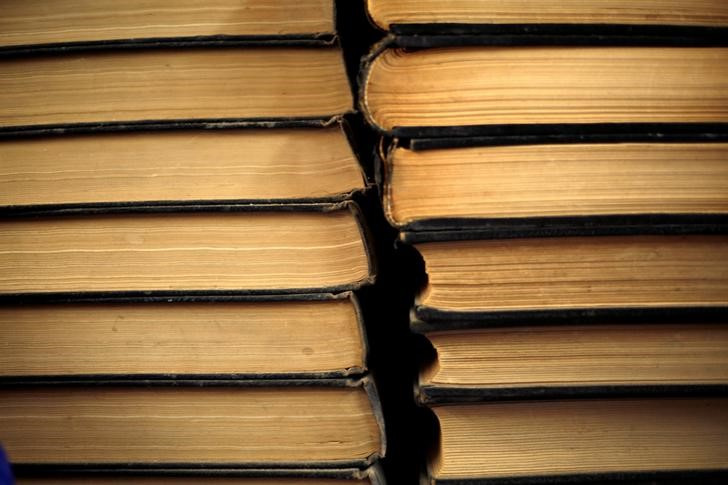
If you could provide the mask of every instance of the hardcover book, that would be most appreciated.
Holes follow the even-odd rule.
[[[366,65],[362,74],[361,109],[372,125],[381,132],[405,138],[436,136],[456,137],[495,134],[536,134],[590,131],[660,131],[660,124],[701,125],[728,123],[728,49],[719,47],[646,47],[536,46],[504,47],[466,46],[417,50],[385,49]]]
[[[152,385],[138,382],[56,382],[42,387],[36,383],[4,386],[0,393],[0,438],[12,463],[26,467],[33,465],[74,467],[175,468],[205,467],[210,469],[229,468],[364,468],[384,454],[385,442],[378,397],[369,377],[349,380],[333,379],[280,381],[160,381]]]
[[[164,123],[181,125],[212,126],[219,122],[261,121],[284,121],[292,119],[325,120],[352,111],[352,96],[340,47],[332,46],[324,48],[267,46],[263,47],[212,49],[193,48],[126,50],[108,50],[60,55],[0,58],[0,128],[6,134],[22,131],[40,131],[70,125],[97,126]]]
[[[499,225],[556,224],[619,223],[655,221],[684,223],[703,220],[724,221],[728,210],[728,144],[722,142],[702,143],[639,142],[569,143],[498,145],[460,148],[415,150],[396,146],[386,155],[383,200],[385,212],[391,224],[406,231],[482,229]]]
[[[519,314],[576,312],[591,313],[666,309],[670,310],[726,308],[728,304],[728,239],[722,234],[702,235],[639,234],[624,236],[557,237],[450,241],[428,242],[415,245],[425,260],[428,282],[418,295],[415,310],[418,319],[426,321],[473,319]]]
[[[440,428],[440,442],[430,463],[428,483],[434,484],[599,482],[615,480],[641,479],[647,481],[671,475],[693,483],[727,471],[728,437],[728,399],[692,397],[688,398],[668,398],[598,399],[506,402],[433,406]]]
[[[566,320],[549,325],[535,325],[524,318],[519,322],[510,322],[510,326],[484,322],[463,328],[458,322],[436,325],[415,321],[413,329],[424,333],[435,350],[436,358],[421,369],[417,386],[417,394],[420,402],[429,404],[498,399],[650,394],[661,393],[686,394],[693,392],[725,394],[728,389],[728,329],[721,321],[691,321],[675,322],[643,319],[639,322],[613,322],[573,323]]]
[[[12,302],[18,295],[71,294],[121,292],[125,294],[243,294],[252,295],[317,292],[328,293],[353,289],[373,281],[375,272],[359,210],[355,203],[348,202],[336,205],[316,205],[299,207],[302,211],[293,211],[290,206],[266,207],[249,207],[213,212],[206,208],[204,212],[159,212],[156,207],[146,214],[139,208],[123,213],[100,213],[4,219],[0,233],[0,271],[5,275],[0,294]]]
[[[0,307],[0,338],[4,349],[0,358],[0,383],[16,380],[78,379],[84,377],[94,379],[125,379],[216,378],[228,380],[258,378],[310,379],[354,376],[367,372],[367,347],[364,326],[358,301],[351,292],[339,294],[307,294],[269,297],[263,301],[252,301],[243,297],[194,297],[77,299],[33,304],[7,304]]]
[[[366,178],[347,139],[343,119],[329,121],[326,126],[259,129],[140,131],[77,134],[0,139],[0,211],[13,212],[43,208],[136,205],[301,203],[342,201],[367,187]]]
[[[728,26],[728,7],[720,0],[697,0],[687,4],[661,0],[560,0],[528,0],[524,1],[504,0],[457,0],[445,2],[434,0],[367,0],[367,10],[372,20],[379,28],[396,30],[403,25],[422,26],[439,26],[444,30],[457,25],[473,26],[478,25],[485,27],[494,25],[543,24],[559,24],[565,29],[574,24],[680,25],[685,26]]]
[[[123,47],[188,43],[193,44],[213,44],[228,41],[299,41],[331,38],[334,34],[334,2],[329,0],[212,0],[202,3],[192,0],[179,0],[171,4],[160,0],[151,1],[135,0],[120,2],[109,0],[57,0],[51,5],[41,0],[9,0],[4,3],[4,14],[0,21],[0,53],[37,50],[41,47],[60,50],[78,47]]]

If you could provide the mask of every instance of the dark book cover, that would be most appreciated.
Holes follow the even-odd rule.
[[[172,479],[189,477],[212,478],[287,478],[349,480],[368,480],[373,485],[386,485],[380,465],[376,463],[366,468],[216,468],[218,469],[193,467],[181,469],[158,468],[146,469],[137,469],[118,467],[60,467],[39,465],[35,466],[16,465],[12,468],[17,478],[45,478],[50,479],[59,477],[68,478],[87,479],[94,478],[101,479],[119,477],[129,477],[146,478],[155,477]]]
[[[728,396],[728,384],[674,384],[657,385],[627,384],[578,386],[568,385],[513,387],[501,386],[483,387],[447,386],[423,384],[419,383],[415,387],[415,394],[417,401],[420,405],[427,406],[436,404],[477,403],[518,400],[541,400],[587,398],[624,398],[649,396],[654,397],[687,397],[710,396]]]
[[[480,218],[467,219],[463,218],[434,219],[408,224],[400,233],[399,237],[402,242],[409,244],[433,242],[498,239],[565,237],[652,235],[718,235],[728,233],[728,216],[720,214],[695,214],[691,215],[671,214],[637,214],[633,215],[621,215],[527,218],[484,219]]]
[[[628,485],[683,485],[694,484],[717,485],[725,483],[728,478],[728,470],[682,470],[666,472],[621,472],[585,474],[587,473],[565,475],[516,477],[486,478],[441,479],[426,477],[422,478],[421,485],[570,485],[583,484],[604,485],[612,483]]]

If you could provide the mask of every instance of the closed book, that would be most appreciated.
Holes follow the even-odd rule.
[[[721,47],[659,47],[571,46],[557,45],[504,47],[470,46],[410,50],[391,48],[376,50],[362,72],[361,110],[377,130],[401,138],[439,137],[461,137],[483,135],[539,135],[565,133],[661,133],[666,125],[696,131],[724,130],[728,117],[728,101],[724,95],[728,81],[728,49]]]
[[[334,2],[330,0],[306,0],[302,1],[282,0],[213,0],[203,4],[189,0],[178,1],[171,4],[160,1],[147,1],[137,0],[120,3],[109,0],[93,1],[62,0],[49,4],[39,1],[13,1],[4,4],[5,13],[0,21],[0,53],[32,53],[40,50],[61,52],[79,48],[138,47],[168,45],[215,45],[238,42],[310,42],[330,40],[335,31],[334,18]]]
[[[160,380],[175,378],[213,378],[229,380],[252,379],[307,379],[357,376],[367,371],[367,347],[364,326],[358,301],[351,292],[336,294],[309,294],[274,296],[257,302],[243,297],[183,297],[99,298],[47,301],[35,304],[6,304],[0,308],[0,319],[4,322],[0,334],[4,347],[0,362],[0,382],[88,379],[121,380],[125,379]]]
[[[530,25],[557,24],[566,30],[573,24],[622,24],[638,26],[647,25],[728,26],[728,8],[719,0],[702,0],[683,5],[663,0],[623,0],[604,2],[596,0],[579,2],[573,1],[561,2],[553,0],[508,1],[488,0],[459,0],[444,2],[433,0],[422,1],[410,0],[367,0],[367,11],[372,21],[381,29],[397,31],[403,27],[433,29],[440,26],[440,32],[457,27],[480,27],[484,30],[493,25]]]
[[[122,296],[228,294],[255,296],[314,292],[329,293],[350,290],[373,281],[375,270],[358,206],[351,202],[324,205],[222,206],[215,211],[206,206],[181,212],[179,208],[137,207],[119,212],[81,210],[60,216],[57,211],[31,218],[7,218],[2,221],[0,269],[6,280],[0,292],[6,301],[17,301],[19,296],[38,297],[62,294],[70,295],[89,294]]]
[[[369,377],[356,379],[276,380],[255,379],[242,381],[200,380],[180,380],[158,381],[153,384],[137,380],[121,381],[50,381],[41,386],[33,382],[4,386],[0,394],[0,438],[11,462],[26,467],[33,465],[52,467],[181,468],[200,467],[213,469],[228,468],[365,468],[385,452],[384,432],[378,396]]]
[[[225,130],[158,130],[37,136],[0,140],[0,212],[15,213],[55,208],[148,205],[170,205],[271,204],[324,202],[340,202],[367,188],[366,178],[347,139],[345,122],[340,118],[313,127],[246,128]]]
[[[724,189],[728,181],[728,145],[723,142],[688,142],[530,143],[453,148],[413,149],[397,146],[389,150],[384,161],[383,207],[391,224],[405,231],[494,230],[498,227],[539,226],[543,228],[573,225],[644,225],[725,222],[728,209],[728,195]]]
[[[428,463],[429,475],[425,483],[436,484],[572,483],[607,482],[618,480],[653,483],[673,479],[672,483],[720,483],[728,471],[725,455],[728,451],[726,409],[728,400],[724,398],[692,397],[663,399],[642,398],[529,401],[449,405],[438,405],[432,408],[438,419],[440,430],[440,442]]]
[[[535,324],[526,317],[518,321],[512,321],[499,325],[490,321],[474,322],[466,328],[458,322],[434,324],[413,321],[413,329],[423,333],[435,350],[435,357],[420,370],[417,386],[417,395],[420,402],[425,404],[538,398],[649,395],[725,394],[728,390],[728,330],[721,320],[684,320],[680,322],[656,319],[626,322],[616,320],[586,323],[575,323],[565,320],[547,325]]]
[[[719,226],[714,233],[703,234],[645,233],[579,236],[524,237],[476,239],[480,235],[463,233],[460,240],[435,240],[414,244],[424,259],[428,280],[417,296],[414,310],[417,319],[425,321],[520,320],[524,318],[553,318],[624,314],[686,313],[696,314],[725,311],[727,304],[727,241]]]
[[[333,45],[325,48],[286,46],[243,47],[221,49],[183,48],[128,50],[104,50],[89,52],[4,58],[0,60],[0,129],[5,136],[22,133],[45,133],[52,129],[79,125],[87,128],[141,126],[219,127],[248,125],[253,122],[289,123],[293,120],[318,122],[352,111],[352,96],[341,49]]]

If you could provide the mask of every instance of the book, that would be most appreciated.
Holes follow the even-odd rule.
[[[728,7],[719,0],[702,0],[684,4],[661,0],[612,0],[608,2],[593,0],[583,2],[546,0],[514,1],[482,0],[458,0],[445,2],[433,0],[367,0],[367,12],[374,23],[382,29],[387,30],[402,24],[464,24],[468,25],[519,24],[567,24],[561,27],[566,29],[571,24],[602,24],[724,26],[728,25]]]
[[[381,468],[375,465],[362,470],[357,468],[325,469],[190,469],[185,470],[153,469],[145,470],[123,469],[104,469],[85,467],[80,469],[37,467],[24,468],[15,467],[17,485],[55,484],[72,485],[99,483],[113,485],[124,485],[129,484],[152,485],[173,483],[183,485],[203,484],[216,485],[353,485],[384,485],[384,480]]]
[[[3,352],[0,356],[0,381],[55,378],[66,379],[85,377],[96,379],[130,378],[153,379],[216,377],[222,379],[265,378],[325,378],[357,375],[365,373],[367,349],[365,332],[358,301],[351,292],[334,295],[309,294],[272,297],[262,302],[233,297],[188,298],[75,299],[37,304],[7,304],[0,307],[0,339],[3,343]]]
[[[540,134],[553,132],[574,134],[586,129],[610,131],[622,124],[638,125],[621,131],[629,132],[641,127],[642,131],[660,131],[654,124],[719,124],[728,122],[728,61],[728,49],[701,47],[617,47],[563,46],[475,47],[428,48],[409,52],[401,49],[385,49],[369,62],[362,75],[361,109],[375,129],[405,138],[431,136],[473,136],[479,134]],[[511,126],[510,131],[498,130],[505,125]]]
[[[476,327],[458,329],[456,325],[439,325],[415,324],[413,330],[423,332],[436,351],[435,359],[421,369],[417,386],[420,403],[469,401],[478,398],[489,399],[630,394],[662,392],[691,392],[712,390],[719,394],[728,388],[728,327],[715,321],[666,322],[645,319],[641,322],[576,324],[565,321],[550,325],[535,325],[524,318],[521,323],[504,326],[482,324]]]
[[[692,471],[700,481],[700,473],[725,473],[728,450],[728,398],[671,398],[597,399],[508,402],[433,406],[440,428],[440,443],[431,462],[428,483],[481,483],[487,480],[507,479],[508,483],[563,482],[567,481],[642,478],[649,479],[661,473],[689,476]]]
[[[601,143],[528,144],[421,150],[396,147],[390,150],[384,162],[385,171],[383,205],[390,224],[405,230],[472,228],[513,221],[580,219],[630,219],[679,216],[685,219],[725,215],[728,211],[728,194],[724,189],[728,183],[728,143],[624,143]]]
[[[121,3],[110,0],[84,1],[60,0],[50,6],[40,1],[11,1],[4,3],[4,14],[0,22],[0,48],[40,45],[99,44],[107,46],[122,41],[154,41],[161,43],[175,39],[208,40],[236,39],[254,37],[290,37],[334,35],[334,5],[332,0],[211,0],[202,5],[192,0],[177,1],[173,4],[157,1],[134,0]]]
[[[0,271],[4,276],[0,294],[13,301],[19,294],[96,293],[147,294],[151,292],[166,294],[190,294],[230,293],[251,295],[316,292],[329,293],[354,289],[373,280],[374,270],[357,206],[349,201],[336,205],[304,205],[293,211],[291,206],[228,208],[224,211],[159,212],[158,208],[139,208],[123,213],[94,213],[28,218],[5,218],[0,233]]]
[[[627,310],[725,308],[728,304],[728,238],[721,234],[637,234],[585,237],[553,237],[425,242],[414,245],[425,261],[428,282],[417,297],[415,312],[421,320],[428,321],[441,318],[454,320],[501,314],[583,311],[593,313]]]
[[[41,56],[0,58],[0,128],[6,133],[20,129],[81,124],[178,123],[207,121],[208,125],[225,121],[255,120],[278,121],[294,118],[326,119],[352,111],[352,96],[340,48],[282,47],[267,46],[223,49],[158,49],[103,51]]]
[[[340,201],[367,187],[366,179],[344,132],[344,123],[340,120],[318,128],[292,128],[212,130],[142,131],[47,136],[0,139],[0,210],[22,210],[32,206],[72,206],[191,203],[264,203]]]
[[[291,381],[251,381],[239,383],[234,381],[169,381],[145,386],[135,382],[59,383],[45,386],[19,385],[0,389],[0,438],[12,463],[24,466],[112,466],[130,468],[182,468],[193,466],[205,466],[211,468],[365,468],[383,454],[385,445],[378,398],[369,377],[354,380],[315,380],[307,382]]]

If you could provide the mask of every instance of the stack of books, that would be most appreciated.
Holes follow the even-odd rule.
[[[54,2],[8,2],[0,20],[0,246],[0,440],[21,483],[117,483],[382,484],[377,462],[386,450],[379,400],[367,368],[366,334],[354,290],[375,280],[365,221],[354,199],[370,186],[347,137],[344,115],[353,111],[353,98],[336,35],[332,0],[94,1],[61,0]]]
[[[425,483],[553,483],[621,479],[725,480],[728,469],[728,335],[728,217],[728,4],[717,1],[683,3],[656,0],[555,2],[546,0],[511,2],[479,0],[423,1],[367,0],[370,18],[389,33],[364,63],[360,104],[371,125],[386,137],[380,154],[384,165],[383,205],[388,219],[423,257],[428,281],[415,297],[411,328],[429,338],[437,357],[421,367],[416,398],[436,414],[440,437],[428,461]]]

